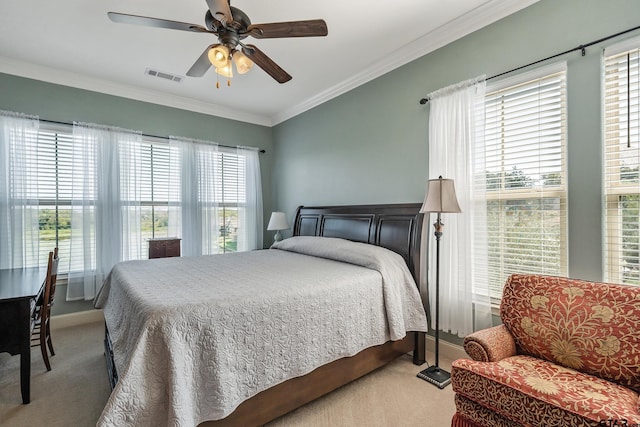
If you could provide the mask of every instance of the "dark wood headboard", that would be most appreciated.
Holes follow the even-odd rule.
[[[418,285],[420,284],[420,249],[423,219],[423,215],[419,212],[421,207],[420,203],[406,204],[358,205],[318,207],[311,207],[299,206],[296,212],[293,231],[293,236],[312,236],[337,237],[359,242],[377,245],[391,250],[401,255],[405,260]]]

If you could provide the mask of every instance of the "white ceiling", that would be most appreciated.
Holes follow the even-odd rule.
[[[229,88],[221,77],[220,89],[216,89],[216,75],[212,68],[201,78],[186,77],[181,84],[145,75],[146,68],[183,76],[208,45],[217,42],[214,35],[113,23],[106,14],[111,11],[204,25],[205,0],[111,0],[107,1],[67,0],[21,0],[4,2],[0,8],[0,71],[46,81],[269,126],[279,123],[529,5],[538,0],[328,0],[316,1],[272,0],[266,1],[232,0],[231,4],[245,12],[254,24],[323,18],[328,24],[328,37],[246,40],[258,47],[294,78],[281,85],[256,66],[248,74],[235,76]]]

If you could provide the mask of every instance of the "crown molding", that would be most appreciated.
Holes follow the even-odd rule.
[[[490,0],[475,9],[437,28],[399,49],[381,61],[371,64],[362,72],[292,107],[272,116],[272,125],[276,125],[349,91],[427,54],[454,41],[535,3],[540,0]]]
[[[0,72],[60,85],[132,99],[205,114],[265,126],[271,126],[273,121],[268,117],[252,114],[222,106],[154,91],[144,90],[134,86],[120,84],[67,71],[52,68],[0,56]]]

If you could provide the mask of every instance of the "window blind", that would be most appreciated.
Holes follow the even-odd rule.
[[[42,124],[34,142],[30,145],[28,162],[36,167],[35,179],[30,188],[29,198],[36,201],[39,221],[39,251],[37,259],[28,260],[28,266],[37,266],[46,262],[48,252],[57,246],[61,257],[59,272],[62,277],[70,271],[81,271],[84,267],[81,259],[73,259],[70,249],[71,219],[71,208],[74,203],[72,172],[73,148],[73,136],[70,126]],[[140,225],[143,238],[136,241],[145,246],[139,253],[146,254],[146,238],[169,237],[169,208],[177,209],[180,199],[180,186],[175,174],[180,172],[171,170],[171,146],[166,142],[149,138],[142,141],[140,168],[140,187],[131,193],[121,195],[125,204],[140,205],[141,213]],[[221,237],[219,245],[221,251],[236,251],[239,215],[243,215],[246,202],[246,176],[244,156],[228,149],[220,149],[214,156],[215,185],[200,187],[216,193],[208,199],[217,201],[207,209],[219,219]]]
[[[634,48],[619,52],[617,47],[605,50],[604,63],[604,95],[603,100],[605,183],[606,222],[605,259],[605,280],[613,282],[639,285],[640,281],[640,154],[640,47],[640,41],[636,41]]]
[[[547,68],[536,72],[540,77],[527,76],[515,82],[511,78],[510,85],[501,84],[499,88],[487,88],[485,111],[485,138],[486,174],[483,178],[486,186],[488,233],[488,273],[491,297],[499,299],[506,279],[512,273],[566,274],[566,245],[567,238],[565,158],[566,132],[566,87],[564,70],[548,73]]]
[[[217,160],[218,164],[215,169],[217,177],[215,190],[216,194],[215,200],[220,200],[221,202],[218,206],[218,216],[220,227],[219,233],[220,237],[220,250],[224,252],[237,250],[238,230],[240,223],[240,216],[245,215],[246,195],[246,177],[244,156],[228,151],[222,149],[218,152]]]
[[[39,258],[32,261],[32,265],[42,265],[48,258],[48,252],[57,246],[61,260],[59,270],[63,273],[69,270],[69,266],[76,264],[70,258],[71,211],[72,199],[72,180],[71,163],[73,154],[72,147],[72,136],[70,132],[57,127],[46,127],[41,125],[38,134],[37,149],[33,154],[31,161],[37,164],[36,181],[37,193],[34,198],[38,200],[39,212]]]
[[[172,185],[170,170],[170,146],[165,142],[155,142],[144,140],[141,147],[141,186],[140,190],[141,222],[143,245],[146,245],[146,239],[153,238],[169,237],[169,202],[179,200],[179,189],[177,185]]]

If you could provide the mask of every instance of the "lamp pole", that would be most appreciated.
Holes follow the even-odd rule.
[[[440,241],[443,234],[443,229],[444,225],[441,219],[441,213],[460,213],[461,211],[456,198],[453,180],[445,180],[440,175],[438,179],[429,180],[429,188],[421,212],[437,213],[437,218],[434,224],[434,233],[436,241],[435,308],[435,364],[420,372],[417,376],[437,386],[442,389],[451,382],[450,373],[444,370],[439,367],[439,311],[440,299],[439,295],[440,275]]]
[[[440,240],[442,233],[443,224],[441,220],[441,213],[438,211],[436,223],[434,223],[435,232],[434,233],[436,240],[436,279],[435,302],[436,317],[435,324],[435,367],[439,372],[439,290],[440,268]]]

